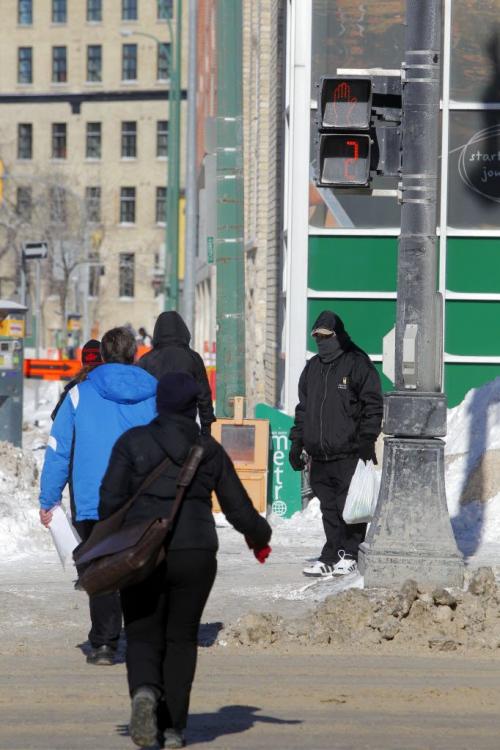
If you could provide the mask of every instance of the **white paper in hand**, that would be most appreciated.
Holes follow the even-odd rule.
[[[57,551],[64,569],[67,562],[72,562],[72,553],[75,548],[81,541],[79,536],[69,520],[65,512],[61,506],[57,505],[54,509],[49,527],[55,547]]]
[[[367,461],[366,464],[360,458],[350,484],[343,513],[343,520],[348,524],[367,523],[371,521],[376,508],[380,487],[381,473],[375,470],[375,467],[372,461]]]

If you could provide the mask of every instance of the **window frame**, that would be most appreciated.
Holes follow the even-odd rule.
[[[165,20],[169,20],[173,19],[174,9],[173,4],[173,0],[157,0],[157,20],[160,21]],[[162,10],[163,6],[165,9],[165,15]]]
[[[138,0],[122,0],[121,6],[121,21],[138,21]]]
[[[17,48],[17,83],[26,85],[33,84],[33,46],[21,46]],[[25,80],[23,78],[26,74],[25,66],[27,66],[28,75]],[[23,58],[23,53],[27,53],[26,58]]]
[[[60,84],[68,82],[67,48],[67,47],[63,45],[52,46],[52,75],[51,79],[52,83]],[[57,57],[59,53],[61,57]]]
[[[169,127],[169,120],[157,120],[156,133],[156,158],[164,159],[168,159],[168,149]],[[161,153],[162,149],[163,151],[162,145],[163,138],[165,143],[165,154]],[[167,126],[163,129],[161,129],[161,124],[165,124]]]
[[[121,186],[120,191],[119,220],[119,224],[124,225],[134,225],[136,222],[136,202],[137,192],[135,186]],[[130,190],[129,194],[125,193]]]
[[[102,220],[102,206],[101,202],[102,198],[102,192],[100,184],[95,186],[85,186],[85,198],[86,216],[89,223],[94,224],[100,224]]]
[[[131,252],[120,252],[118,259],[119,268],[118,279],[118,295],[120,299],[135,299],[135,253]]]
[[[122,82],[136,82],[138,74],[138,45],[135,43],[124,43],[122,46],[122,68],[121,72],[122,76]],[[134,73],[133,77],[128,75],[129,71]],[[130,71],[126,70],[130,67]]]
[[[86,15],[86,19],[88,23],[98,23],[102,22],[102,0],[87,0]],[[97,12],[97,17],[92,17],[94,12],[98,11]],[[94,3],[96,6],[94,9]]]
[[[68,145],[67,140],[67,123],[55,122],[51,123],[51,159],[56,160],[66,160],[67,158]],[[58,128],[62,129],[58,134],[57,130]]]
[[[67,23],[67,0],[52,0],[51,7],[51,20],[53,24],[63,24]]]
[[[132,160],[137,159],[137,136],[138,130],[137,125],[137,121],[126,120],[121,122],[121,159]],[[130,148],[130,154],[125,152]]]
[[[17,160],[32,160],[33,156],[33,123],[18,123],[17,130]],[[22,147],[25,143],[25,134],[29,134],[29,156],[21,156]],[[26,131],[21,130],[26,127]]]
[[[33,23],[33,0],[18,0],[18,7],[17,22],[19,26],[31,26]],[[30,20],[23,20],[25,12]]]
[[[85,158],[88,160],[100,160],[102,157],[102,123],[99,121],[86,121],[85,140]],[[92,153],[93,148],[97,143],[96,153]],[[92,126],[98,126],[93,130]]]
[[[20,218],[27,222],[30,222],[32,217],[33,203],[33,192],[31,186],[17,186],[16,193],[16,212]],[[21,196],[23,193],[27,200],[21,200]]]
[[[166,225],[167,206],[168,190],[167,185],[163,185],[159,186],[156,186],[155,203],[155,216],[156,224],[164,226]],[[164,196],[160,197],[162,190]]]
[[[102,44],[87,44],[86,69],[86,83],[102,83]],[[93,58],[91,53],[98,51],[98,55]]]
[[[156,73],[157,81],[161,81],[164,82],[169,80],[170,76],[171,63],[172,47],[171,42],[158,42],[157,47],[157,69]],[[165,75],[161,74],[165,73]]]

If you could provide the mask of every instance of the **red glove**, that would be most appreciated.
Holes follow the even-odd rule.
[[[267,545],[261,548],[256,548],[252,540],[245,536],[245,538],[247,545],[253,552],[255,557],[259,563],[263,564],[271,553],[272,549],[269,545]]]

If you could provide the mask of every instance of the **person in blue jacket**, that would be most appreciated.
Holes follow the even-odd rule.
[[[156,378],[133,364],[136,351],[134,335],[123,326],[109,330],[102,338],[101,352],[104,363],[89,373],[87,379],[72,388],[58,411],[49,437],[41,478],[40,497],[40,521],[47,527],[52,519],[52,509],[61,502],[62,493],[67,483],[71,484],[73,522],[83,542],[88,538],[98,518],[99,490],[115,441],[126,431],[133,427],[149,423],[156,415]],[[121,609],[118,593],[90,596],[91,629],[88,636],[92,648],[86,659],[90,664],[113,664],[121,628]]]

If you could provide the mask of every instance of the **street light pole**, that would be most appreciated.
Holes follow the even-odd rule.
[[[171,19],[166,19],[169,31],[170,51],[168,62],[170,83],[168,102],[168,120],[167,167],[166,184],[167,190],[166,213],[165,249],[164,290],[164,310],[177,310],[179,303],[178,267],[179,237],[180,148],[180,125],[181,77],[180,72],[181,60],[182,0],[177,0],[176,9],[176,27],[174,32]],[[123,29],[119,32],[125,37],[140,36],[152,39],[159,45],[163,43],[159,38],[152,34],[132,29]]]
[[[463,561],[454,538],[446,503],[444,468],[444,442],[440,439],[446,435],[446,397],[442,390],[442,301],[437,289],[437,203],[442,0],[407,0],[406,39],[402,104],[403,114],[401,234],[399,238],[395,373],[396,390],[386,395],[384,406],[384,433],[392,437],[385,437],[382,483],[377,509],[365,541],[360,548],[359,564],[367,587],[398,587],[408,578],[435,585],[461,586],[463,579]]]

